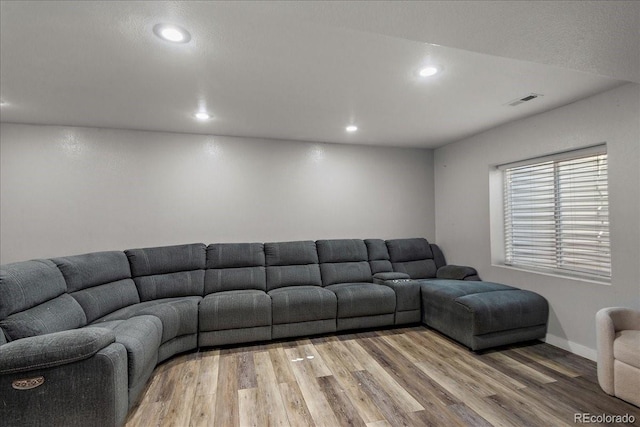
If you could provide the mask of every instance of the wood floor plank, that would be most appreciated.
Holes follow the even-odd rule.
[[[289,425],[287,414],[280,392],[274,369],[268,352],[255,352],[253,357],[259,394],[259,404],[260,409],[266,416],[269,426],[285,426]]]
[[[214,425],[214,412],[213,410],[216,406],[216,393],[214,392],[207,394],[199,393],[195,393],[193,403],[191,409],[191,416],[189,422],[189,427],[206,427]],[[215,390],[215,386],[214,388],[211,390]]]
[[[302,393],[299,388],[296,381],[289,383],[280,383],[279,386],[281,396],[286,410],[289,423],[292,427],[313,427],[315,424],[310,414],[303,397]]]
[[[314,422],[318,426],[325,427],[333,427],[339,425],[336,417],[332,409],[321,391],[316,379],[315,371],[312,366],[309,359],[300,357],[301,354],[299,348],[289,348],[284,351],[292,362],[291,363],[292,370],[302,393],[305,403]]]
[[[268,350],[274,370],[278,383],[294,383],[296,380],[294,376],[290,366],[290,362],[284,350],[281,346],[276,347]]]
[[[393,426],[411,426],[412,422],[406,411],[399,407],[394,400],[376,380],[376,379],[368,370],[357,371],[352,374],[357,378],[363,388],[376,404],[387,421]]]
[[[371,427],[440,425],[455,426],[573,426],[574,413],[633,415],[640,425],[640,409],[603,392],[598,385],[595,363],[544,343],[521,344],[475,353],[430,329],[414,326],[408,327],[332,335],[218,349],[207,349],[174,357],[158,366],[138,401],[127,416],[126,427],[181,426],[325,426],[336,427],[354,425]]]
[[[326,376],[324,377],[319,377],[317,381],[319,382],[320,388],[336,416],[340,426],[345,426],[366,427],[365,423],[362,419],[344,390],[333,376]]]
[[[341,357],[343,352],[333,352],[334,348],[326,343],[315,346],[317,350],[340,385],[346,390],[351,401],[365,423],[370,423],[376,421],[383,420],[384,418],[375,404],[366,393],[362,390],[361,386],[352,374],[354,365],[347,358]],[[351,354],[341,342],[340,344],[344,350]]]
[[[363,367],[375,378],[388,394],[404,412],[413,412],[422,410],[425,408],[393,379],[393,378],[379,363],[375,361],[359,343],[355,341],[346,341],[345,344],[351,353],[360,360]]]
[[[228,426],[233,427],[239,426],[238,389],[237,391],[238,377],[237,367],[238,361],[236,356],[232,354],[225,354],[220,356],[218,374],[218,380],[216,392],[216,399],[214,425]]]

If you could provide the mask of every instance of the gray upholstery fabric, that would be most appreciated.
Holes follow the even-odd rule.
[[[266,291],[266,274],[265,267],[261,266],[257,267],[228,268],[216,269],[207,269],[205,273],[204,286],[204,294],[206,295],[214,292],[240,290],[252,289]]]
[[[409,275],[405,273],[391,272],[382,272],[374,274],[373,279],[374,277],[374,282],[380,284],[385,281],[390,280],[403,280],[410,279]],[[380,281],[380,283],[377,282],[376,280]]]
[[[334,293],[324,288],[317,286],[295,286],[293,287],[280,288],[269,291],[268,294],[271,298],[272,302],[272,321],[274,325],[279,324],[305,322],[337,318],[337,299]]]
[[[464,280],[472,280],[479,281],[477,272],[474,268],[466,266],[448,265],[442,267],[437,270],[436,278],[441,279]]]
[[[231,244],[211,244],[207,247],[206,254],[206,269],[222,269],[231,268],[254,267],[265,266],[265,260],[264,245],[261,243],[235,243]]]
[[[71,293],[71,295],[80,305],[84,310],[88,323],[117,310],[140,302],[137,289],[132,279],[124,279],[118,281],[92,287]]]
[[[22,339],[4,345],[0,354],[0,375],[31,371],[35,369],[45,369],[70,363],[89,358],[115,341],[115,336],[111,331],[94,328],[86,328],[75,330],[70,330]]]
[[[546,330],[548,315],[548,304],[544,298],[535,293],[495,283],[451,280],[420,280],[423,309],[423,322],[475,350],[486,348],[481,346],[499,342],[503,344],[516,342],[507,339],[530,337],[530,327],[539,332],[541,326]],[[476,337],[484,336],[484,341]]]
[[[200,331],[208,331],[232,329],[249,328],[260,326],[271,326],[271,299],[265,292],[257,290],[241,290],[237,291],[228,291],[207,295],[200,304],[199,313]]]
[[[134,280],[140,296],[140,301],[146,301],[158,299],[185,296],[202,296],[204,292],[204,278],[205,274],[204,270],[193,270],[139,277],[135,277]]]
[[[266,280],[264,246],[260,243],[239,243],[237,244],[210,244],[207,249],[207,268],[205,276],[204,293],[206,295],[214,292],[251,289],[266,291]]]
[[[264,248],[265,252],[267,288],[268,291],[278,288],[296,286],[321,286],[322,284],[315,243],[312,241],[296,241],[292,242],[265,243]]]
[[[393,270],[388,251],[385,241],[380,239],[366,239],[365,244],[367,248],[369,263],[373,274],[384,272],[392,272]]]
[[[272,327],[272,338],[277,339],[293,337],[301,337],[329,333],[336,332],[337,329],[336,318],[331,319],[293,323],[281,324],[274,324]]]
[[[384,272],[389,272],[393,271],[393,267],[390,261],[386,260],[371,260],[373,261],[369,261],[372,273],[373,274]]]
[[[424,259],[426,260],[408,261],[409,262],[392,263],[394,271],[399,272],[406,273],[413,279],[435,278],[437,273],[435,262],[431,259]]]
[[[372,276],[370,267],[368,262],[364,261],[360,262],[352,262],[324,263],[320,264],[320,267],[323,286],[327,286],[340,283],[372,282]]]
[[[117,343],[121,343],[127,349],[128,371],[128,385],[130,392],[129,401],[130,405],[137,396],[131,397],[132,392],[137,393],[143,389],[140,386],[145,384],[158,361],[158,350],[160,346],[162,334],[162,323],[157,317],[148,315],[134,317],[128,320],[105,322],[92,325],[91,328],[105,328],[113,331]]]
[[[520,328],[482,335],[472,336],[469,344],[463,343],[471,349],[475,351],[516,343],[545,338],[547,331],[547,324]]]
[[[192,244],[125,250],[129,261],[133,277],[154,275],[194,270],[205,269],[206,259],[206,248],[204,244]]]
[[[66,291],[66,284],[61,273],[51,260],[33,260],[24,262],[13,263],[0,266],[0,288],[2,292],[0,296],[0,320],[11,314],[30,308],[61,295]]]
[[[372,261],[375,260],[385,260],[389,261],[390,259],[387,247],[385,241],[381,239],[365,239],[364,241],[367,248],[368,256],[368,260]]]
[[[380,281],[378,284],[390,287],[395,292],[396,298],[396,311],[420,310],[421,304],[421,287],[418,281],[403,279]]]
[[[353,262],[368,261],[367,248],[363,240],[355,239],[335,239],[333,240],[320,240],[316,241],[316,245],[319,263],[336,263]]]
[[[518,288],[502,284],[490,282],[461,281],[455,280],[432,279],[424,280],[417,281],[422,285],[426,285],[421,288],[425,290],[429,290],[430,295],[443,295],[443,297],[452,298],[481,293],[510,290],[518,290]]]
[[[371,270],[368,260],[367,248],[363,240],[353,239],[337,239],[335,240],[318,240],[316,243],[320,265],[323,286],[327,286],[339,283],[364,282],[372,282],[372,277]]]
[[[169,298],[149,301],[129,306],[105,316],[92,324],[97,326],[101,323],[116,320],[126,320],[136,316],[145,315],[153,315],[160,319],[162,323],[162,337],[161,342],[165,343],[179,336],[194,334],[198,332],[198,306],[202,298],[197,296],[190,297]]]
[[[294,241],[290,242],[264,243],[265,261],[267,266],[284,266],[295,265],[318,264],[318,259],[315,242],[311,241]]]
[[[302,286],[322,286],[319,264],[309,264],[307,265],[272,266],[266,268],[267,291],[283,287]]]
[[[436,277],[437,268],[431,246],[426,239],[420,238],[414,238],[410,239],[403,239],[387,240],[386,243],[389,253],[390,258],[394,271],[408,274],[411,278],[415,279],[432,278]]]
[[[434,244],[430,244],[430,248],[431,248],[433,254],[433,258],[437,269],[446,265],[446,260],[444,255],[438,245]]]
[[[358,329],[380,327],[394,325],[394,314],[382,314],[380,315],[366,316],[362,317],[342,318],[337,318],[337,330],[340,331]]]
[[[158,352],[158,364],[174,355],[195,349],[198,347],[198,336],[195,332],[194,334],[178,336],[160,345]]]
[[[455,299],[456,303],[463,306],[474,314],[474,321],[472,331],[474,336],[510,329],[546,324],[548,317],[548,308],[546,300],[538,294],[525,290],[507,290],[491,292],[472,294],[459,297]]]
[[[368,316],[384,314],[394,313],[396,305],[396,298],[395,293],[390,287],[369,283],[344,283],[327,286],[325,289],[329,290],[336,294],[338,311],[337,309],[338,318],[344,318]]]
[[[87,323],[85,314],[78,302],[69,295],[65,293],[56,298],[50,300],[29,309],[11,315],[5,319],[0,321],[0,326],[11,340],[16,340],[23,338],[74,329],[83,326]]]
[[[235,329],[200,332],[198,339],[199,345],[201,347],[215,346],[262,341],[267,341],[272,339],[272,330],[271,326],[259,326],[259,327]]]
[[[399,239],[387,240],[386,243],[389,253],[390,259],[392,263],[401,263],[429,259],[434,259],[433,254],[430,246],[427,240],[423,238],[411,238],[407,239]]]
[[[422,318],[421,312],[420,308],[416,310],[397,311],[395,315],[395,320],[394,324],[399,325],[405,324],[420,323]]]
[[[98,425],[106,427],[117,427],[124,424],[128,409],[127,376],[127,356],[125,348],[121,344],[112,343],[89,358],[55,367],[34,369],[27,374],[23,372],[3,375],[0,385],[0,393],[2,404],[0,404],[0,424],[11,426],[85,427],[89,425]],[[33,378],[43,376],[45,380],[42,385],[31,390],[13,390],[12,381],[28,378]]]
[[[7,343],[7,340],[3,330],[0,327],[0,345]]]
[[[99,285],[131,278],[131,274],[129,264],[126,256],[123,252],[115,251],[108,252],[99,252],[73,256],[57,258],[52,259],[64,276],[67,286],[67,290],[69,293]]]

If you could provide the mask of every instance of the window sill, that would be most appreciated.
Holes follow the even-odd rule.
[[[496,267],[504,269],[517,271],[563,279],[581,282],[593,283],[595,284],[609,286],[611,285],[611,278],[599,278],[595,276],[586,276],[578,274],[562,273],[555,272],[539,269],[519,267],[496,263],[492,263],[492,267]]]

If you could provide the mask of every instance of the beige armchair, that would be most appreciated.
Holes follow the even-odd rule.
[[[640,407],[640,311],[624,308],[603,308],[596,315],[597,349],[598,353],[597,368],[598,380],[601,387],[605,392]]]

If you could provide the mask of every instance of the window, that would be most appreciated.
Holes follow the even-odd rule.
[[[611,264],[608,208],[607,157],[605,145],[500,167],[503,172],[504,194],[505,264],[527,268],[550,270],[555,272],[604,277],[611,277]]]

